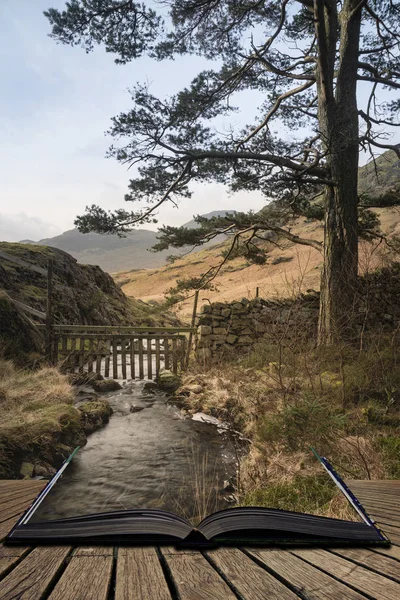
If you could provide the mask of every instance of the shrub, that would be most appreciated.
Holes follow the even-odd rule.
[[[327,509],[330,502],[338,490],[335,485],[326,473],[322,473],[317,475],[296,475],[292,481],[288,482],[267,484],[267,487],[248,492],[242,500],[241,505],[246,506],[261,506],[308,513],[317,511],[322,512]]]
[[[324,400],[314,398],[309,394],[304,394],[302,398],[294,404],[288,404],[278,413],[264,417],[258,427],[258,436],[260,440],[275,444],[281,444],[290,451],[308,449],[310,445],[315,446],[321,450],[324,448],[329,447],[337,432],[343,430],[346,423],[346,415],[330,403]]]

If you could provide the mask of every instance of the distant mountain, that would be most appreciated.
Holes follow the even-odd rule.
[[[58,236],[43,239],[37,242],[29,240],[24,240],[19,243],[36,244],[57,248],[65,251],[72,255],[79,263],[84,264],[98,265],[105,271],[109,273],[130,270],[155,268],[165,265],[167,256],[171,254],[183,254],[185,250],[170,249],[160,252],[151,252],[150,248],[157,243],[157,232],[143,229],[139,229],[129,234],[124,239],[114,235],[105,235],[94,233],[82,234],[76,229],[71,229]],[[213,211],[202,216],[210,217],[235,212],[231,211]],[[193,220],[183,226],[191,228],[197,226]],[[216,239],[208,245],[211,245],[221,240]]]

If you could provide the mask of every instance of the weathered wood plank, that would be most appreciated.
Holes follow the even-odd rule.
[[[83,372],[85,360],[85,337],[80,337],[79,356],[79,373],[82,374]]]
[[[130,375],[131,379],[135,379],[135,340],[132,336],[130,344]]]
[[[126,342],[127,341],[123,340],[121,342],[121,351],[122,371],[122,377],[125,381],[127,379],[126,360]]]
[[[10,547],[0,544],[0,578],[3,578],[11,568],[15,566],[31,549],[30,547]]]
[[[27,262],[15,256],[9,254],[2,251],[0,251],[0,258],[2,258],[14,263],[18,265],[29,269],[47,277],[47,270]]]
[[[17,599],[30,600],[39,600],[43,596],[62,568],[65,560],[70,552],[70,548],[66,547],[53,546],[36,548],[5,577],[0,583],[0,596],[1,600],[13,600]]]
[[[109,339],[107,342],[107,349],[108,351],[105,358],[105,377],[109,377],[110,367],[110,359],[111,343]]]
[[[323,573],[316,568],[306,563],[297,557],[284,550],[256,549],[246,548],[246,552],[264,564],[269,569],[285,580],[296,591],[304,596],[309,600],[334,600],[342,598],[348,600],[360,600],[365,597],[352,590],[342,583]]]
[[[400,585],[382,575],[377,574],[367,569],[324,550],[296,550],[292,552],[297,556],[318,567],[327,573],[354,587],[360,591],[374,597],[378,600],[397,600],[400,596]]]
[[[89,340],[88,353],[88,362],[87,360],[88,365],[87,369],[88,373],[92,373],[93,371],[94,350],[94,340]]]
[[[169,369],[170,362],[169,343],[169,338],[164,338],[164,367],[165,369]]]
[[[6,537],[19,518],[20,518],[25,511],[24,510],[19,513],[19,514],[12,517],[7,520],[0,523],[0,541],[3,541]]]
[[[44,320],[46,319],[46,313],[44,313],[44,312],[29,306],[21,302],[16,300],[10,296],[9,297],[13,304],[14,304],[22,310],[26,312]]]
[[[149,547],[126,548],[120,547],[118,551],[116,582],[115,600],[171,600],[169,589],[155,548]]]
[[[187,327],[168,327],[126,326],[80,325],[76,325],[54,324],[54,329],[60,332],[74,332],[78,331],[103,333],[115,333],[117,334],[121,332],[134,333],[141,333],[145,332],[150,333],[186,333],[195,332],[197,328]]]
[[[172,369],[174,374],[178,374],[178,366],[177,347],[177,340],[176,338],[172,338]]]
[[[143,379],[144,377],[144,373],[143,354],[143,339],[138,339],[138,345],[139,365],[139,379]]]
[[[181,600],[234,600],[236,597],[229,587],[212,567],[200,552],[194,551],[181,551],[168,548],[162,548],[161,551],[164,556],[172,575]]]
[[[386,548],[382,547],[376,547],[370,548],[373,552],[387,556],[395,560],[396,560],[400,561],[400,547],[395,545],[391,545],[391,546]]]
[[[400,542],[400,532],[398,528],[394,527],[391,526],[377,521],[377,524],[379,528],[390,540],[393,543],[399,544]]]
[[[148,379],[152,380],[152,357],[151,344],[152,340],[148,339],[146,344],[147,350],[147,371]]]
[[[157,338],[155,342],[156,346],[156,375],[157,377],[160,371],[160,340],[158,339]]]
[[[113,374],[113,378],[116,379],[118,378],[118,350],[117,343],[118,339],[114,338],[112,340],[112,356]]]
[[[253,600],[275,599],[284,600],[294,600],[298,597],[287,587],[238,549],[234,548],[221,548],[221,549],[210,551],[207,555],[220,572],[232,583],[237,591],[244,597]]]
[[[7,520],[25,510],[32,503],[34,498],[29,499],[28,502],[26,498],[19,499],[16,501],[10,500],[12,501],[6,502],[1,504],[0,515],[0,523]]]
[[[101,374],[102,358],[101,354],[98,353],[96,356],[95,371],[97,374]]]
[[[71,559],[66,569],[49,597],[49,600],[106,600],[110,586],[113,563],[113,556],[95,555],[75,554]]]
[[[333,553],[343,557],[362,566],[366,566],[368,569],[372,569],[383,575],[388,576],[400,582],[400,569],[397,562],[381,555],[375,553],[370,550],[361,548],[356,549],[336,549],[332,550]]]

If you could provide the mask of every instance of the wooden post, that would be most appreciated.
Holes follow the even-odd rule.
[[[259,296],[259,287],[256,287],[256,298],[260,297]]]
[[[196,290],[194,300],[193,310],[191,323],[191,327],[194,328],[195,326],[197,310],[199,294],[199,290]],[[193,334],[192,330],[189,334],[188,346],[187,351],[186,359],[184,363],[185,368],[187,368],[189,363],[191,348],[192,350]]]
[[[49,257],[48,261],[47,278],[47,297],[46,320],[46,335],[45,339],[46,347],[46,356],[49,362],[52,364],[54,359],[53,352],[53,346],[52,315],[52,290],[53,284],[52,280],[53,276],[53,259]]]

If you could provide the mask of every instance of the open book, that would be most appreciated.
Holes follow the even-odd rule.
[[[32,523],[31,518],[37,508],[73,457],[76,449],[7,536],[6,544],[69,544],[73,545],[110,544],[133,544],[137,545],[152,544],[170,544],[193,547],[236,544],[252,544],[295,545],[301,544],[348,545],[390,544],[389,540],[381,533],[355,497],[326,459],[317,455],[324,467],[358,513],[362,521],[354,522],[270,508],[256,507],[239,507],[220,510],[203,519],[195,530],[187,519],[170,512],[153,509],[137,509],[117,511]]]

